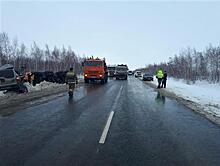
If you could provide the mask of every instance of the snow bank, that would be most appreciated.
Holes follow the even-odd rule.
[[[41,83],[36,85],[37,86],[34,86],[28,83],[24,83],[24,84],[27,88],[29,93],[30,92],[41,91],[45,89],[51,89],[58,88],[63,86],[63,84],[61,84],[53,83],[44,81],[42,82]]]
[[[168,78],[167,82],[167,86],[166,90],[174,93],[179,96],[183,98],[194,102],[200,104],[204,111],[205,111],[215,116],[220,117],[220,84],[211,84],[205,81],[198,81],[194,84],[187,84],[186,81],[182,80],[178,80],[173,78]],[[155,84],[157,84],[157,79],[155,78],[153,82]]]
[[[0,97],[4,97],[5,95],[3,91],[0,91]]]

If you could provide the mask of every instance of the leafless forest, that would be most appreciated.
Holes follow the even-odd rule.
[[[7,33],[0,33],[0,66],[9,63],[14,65],[15,69],[19,69],[24,67],[26,71],[61,71],[68,70],[72,66],[74,67],[76,72],[81,73],[81,63],[83,59],[75,54],[71,47],[65,48],[64,46],[61,48],[57,48],[56,46],[51,50],[46,43],[45,48],[40,48],[34,41],[31,48],[27,48],[24,44],[19,44],[16,39],[10,40]],[[220,82],[220,45],[216,47],[210,45],[201,52],[195,49],[189,48],[182,50],[179,54],[169,58],[168,62],[158,64],[154,64],[146,66],[146,68],[141,69],[142,71],[155,74],[158,69],[161,68],[167,71],[169,76],[171,77],[184,79],[190,81],[202,80],[206,80],[212,83]]]
[[[76,55],[72,49],[70,48],[72,47],[65,48],[64,45],[61,49],[55,46],[52,50],[46,43],[45,48],[40,48],[34,41],[30,48],[26,47],[25,44],[21,43],[21,44],[16,40],[18,39],[10,40],[9,38],[7,34],[8,33],[2,32],[4,33],[0,33],[0,66],[4,64],[10,64],[14,65],[15,69],[18,70],[22,68],[23,68],[27,71],[62,71],[69,70],[70,67],[74,67],[76,72],[79,73],[81,72],[81,66],[82,58]]]
[[[185,79],[185,80],[194,82],[197,80],[205,80],[211,83],[213,83],[220,82],[220,45],[216,47],[209,45],[208,47],[203,50],[205,51],[200,52],[195,49],[189,48],[182,50],[179,54],[174,56],[173,58],[169,58],[168,62],[164,63],[149,65],[145,67],[147,68],[142,69],[143,71],[152,73],[156,73],[156,71],[160,68],[167,71],[169,76],[176,78]]]

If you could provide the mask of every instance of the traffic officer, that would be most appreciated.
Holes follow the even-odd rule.
[[[164,76],[163,73],[162,69],[159,69],[156,75],[156,77],[158,80],[158,84],[157,88],[161,88],[161,85],[163,77]]]

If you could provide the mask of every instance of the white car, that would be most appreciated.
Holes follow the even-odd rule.
[[[136,71],[134,75],[136,76],[134,77],[141,77],[142,76],[141,71]]]

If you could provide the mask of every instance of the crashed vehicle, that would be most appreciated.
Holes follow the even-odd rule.
[[[15,71],[13,65],[9,64],[7,64],[0,67],[0,88],[1,92],[3,90],[10,91],[14,91],[24,93],[22,92],[27,92],[27,89],[23,84],[20,77],[19,76]]]
[[[55,73],[55,82],[60,84],[64,84],[66,81],[65,82],[66,75],[68,71],[59,71]]]
[[[44,72],[33,72],[34,77],[33,82],[33,86],[35,86],[35,85],[40,83],[44,81],[45,80],[45,76]]]

